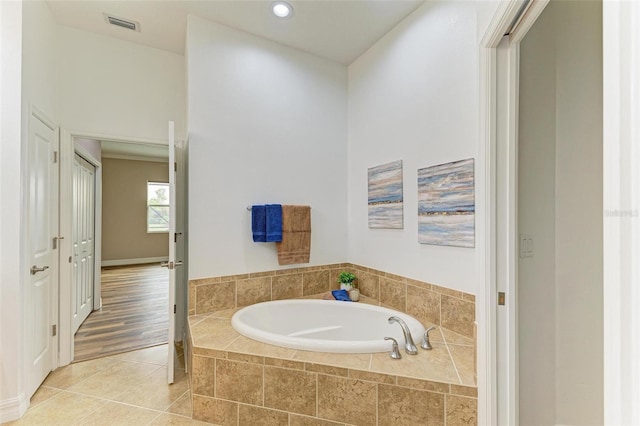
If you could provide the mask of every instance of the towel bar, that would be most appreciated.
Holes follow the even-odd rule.
[[[251,211],[252,210],[252,206],[247,206],[246,209],[247,211]]]

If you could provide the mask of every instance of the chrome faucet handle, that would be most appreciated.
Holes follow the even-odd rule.
[[[388,318],[389,324],[398,323],[401,327],[404,335],[405,343],[405,352],[410,355],[416,355],[418,352],[417,348],[414,342],[409,328],[405,322],[401,318],[394,316]]]
[[[392,337],[386,337],[383,339],[387,340],[391,340],[392,342],[392,350],[390,353],[390,357],[393,359],[401,359],[401,354],[400,354],[397,341]]]
[[[432,350],[433,348],[431,344],[430,343],[429,336],[429,332],[437,327],[433,326],[432,326],[425,330],[423,342],[421,344],[421,348],[425,349],[426,350]]]

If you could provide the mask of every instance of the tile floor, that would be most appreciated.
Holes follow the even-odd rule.
[[[8,425],[128,425],[208,425],[191,419],[191,398],[188,378],[183,370],[175,370],[175,384],[171,385],[166,384],[167,368],[167,345],[159,345],[154,347],[73,364],[60,368],[49,375],[43,384],[32,398],[30,408],[20,420],[8,423]]]

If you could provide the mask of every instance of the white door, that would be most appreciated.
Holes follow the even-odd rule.
[[[58,270],[58,253],[57,247],[58,227],[58,147],[59,141],[56,127],[44,122],[32,113],[29,122],[28,156],[29,172],[28,209],[29,283],[27,291],[27,358],[29,363],[28,382],[28,397],[33,394],[54,367],[54,358],[57,354],[55,332],[57,312],[54,307],[57,302]]]
[[[169,318],[168,341],[168,384],[174,383],[175,339],[176,301],[176,267],[180,266],[182,262],[176,260],[176,186],[176,170],[175,137],[174,122],[170,121],[168,126],[169,138],[169,233],[169,255],[168,262],[162,266],[168,267],[169,277],[169,299],[168,308]]]
[[[74,160],[73,169],[73,221],[72,238],[73,260],[73,273],[72,298],[74,306],[73,315],[73,330],[74,334],[92,311],[93,307],[94,275],[95,263],[94,259],[95,241],[95,167],[76,153]]]

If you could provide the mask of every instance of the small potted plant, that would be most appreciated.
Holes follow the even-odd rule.
[[[340,289],[347,290],[347,291],[352,290],[354,286],[353,283],[356,278],[356,276],[352,273],[345,271],[344,271],[340,273],[338,281],[340,284]]]
[[[355,302],[359,300],[359,290],[355,288],[354,283],[356,278],[355,274],[345,271],[340,273],[338,281],[340,284],[340,288],[347,291],[351,300]]]

